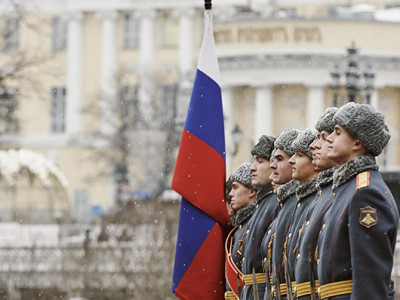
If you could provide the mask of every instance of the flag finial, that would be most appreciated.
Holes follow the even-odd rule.
[[[212,6],[212,0],[205,0],[205,9],[207,10],[211,10]]]

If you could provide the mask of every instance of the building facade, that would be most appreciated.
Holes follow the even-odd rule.
[[[191,0],[168,1],[156,0],[81,1],[73,0],[38,0],[0,3],[1,21],[0,61],[1,89],[0,147],[5,148],[25,148],[39,152],[55,163],[66,176],[71,207],[76,209],[76,219],[86,221],[78,212],[85,210],[100,214],[131,198],[146,199],[159,195],[168,190],[194,76],[203,33],[203,2]],[[330,72],[336,64],[344,71],[346,67],[346,48],[354,43],[360,50],[358,60],[361,73],[371,67],[375,72],[374,90],[369,101],[385,115],[392,134],[387,150],[379,159],[382,170],[396,169],[400,164],[398,135],[400,124],[397,116],[400,111],[400,42],[397,38],[400,26],[396,5],[393,1],[366,1],[368,6],[356,1],[327,1],[311,4],[306,1],[220,0],[213,3],[214,29],[221,76],[225,121],[228,174],[243,161],[251,159],[250,150],[262,134],[278,134],[287,127],[312,128],[321,112],[332,103],[336,92],[338,104],[345,103],[345,80],[333,91]],[[360,96],[356,101],[364,101]]]

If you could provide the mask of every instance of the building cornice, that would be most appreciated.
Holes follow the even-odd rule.
[[[273,53],[267,54],[242,55],[220,56],[218,59],[221,72],[221,80],[224,85],[252,85],[257,84],[261,85],[285,83],[310,85],[314,84],[321,85],[328,85],[332,82],[328,71],[333,68],[335,64],[339,64],[342,69],[346,69],[346,61],[342,55],[308,53],[285,53],[283,54]],[[359,61],[360,71],[364,70],[369,64],[376,71],[377,75],[375,84],[377,88],[387,86],[400,86],[400,56],[388,56],[366,55],[360,57]],[[246,76],[243,76],[243,72],[246,72]]]

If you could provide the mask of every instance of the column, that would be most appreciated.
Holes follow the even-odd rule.
[[[273,90],[271,85],[266,86],[256,87],[255,104],[255,114],[254,139],[254,143],[257,142],[261,135],[273,135]]]
[[[68,16],[68,33],[67,56],[67,85],[66,108],[66,134],[77,134],[81,129],[81,115],[80,117],[82,102],[82,22],[84,15],[83,13],[75,12]]]
[[[191,80],[190,75],[194,70],[194,52],[195,54],[194,45],[194,23],[195,9],[182,9],[177,12],[179,17],[179,69],[181,80],[185,81],[187,80]]]
[[[232,87],[227,87],[222,89],[222,100],[223,104],[224,122],[225,134],[226,156],[226,169],[228,176],[232,171],[232,163],[233,155],[232,155],[234,148],[232,136],[233,129],[235,124],[234,115],[234,96]]]
[[[141,19],[140,28],[140,76],[139,99],[138,108],[140,112],[139,114],[142,118],[139,127],[148,128],[154,125],[154,108],[153,97],[154,93],[153,91],[154,87],[153,80],[154,82],[155,49],[155,39],[154,41],[155,31],[154,20],[156,16],[156,12],[153,10],[144,10],[137,13]]]
[[[117,60],[116,55],[117,51],[116,47],[117,43],[116,38],[116,21],[118,17],[118,13],[114,11],[108,11],[106,12],[102,12],[97,15],[101,20],[101,51],[100,72],[101,108],[101,132],[108,134],[112,134],[117,129],[111,124],[114,124],[115,114],[115,106],[118,102],[116,98],[118,96],[117,87]]]
[[[308,86],[308,95],[306,111],[306,127],[311,129],[315,129],[315,125],[324,109],[324,88],[321,86]]]
[[[370,96],[370,100],[371,100],[370,104],[378,110],[379,110],[379,103],[378,96],[379,90],[377,89],[373,91]]]

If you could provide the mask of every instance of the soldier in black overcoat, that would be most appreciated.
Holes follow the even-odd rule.
[[[251,153],[253,157],[253,161],[250,168],[252,172],[252,184],[258,189],[257,196],[256,210],[249,222],[249,225],[243,240],[243,256],[242,269],[245,286],[239,299],[254,299],[254,287],[257,283],[258,298],[262,300],[265,290],[265,277],[262,265],[260,247],[263,236],[276,215],[278,204],[269,178],[272,172],[270,165],[271,154],[274,148],[275,136],[262,135],[252,150]],[[253,277],[253,269],[255,276],[255,281]]]
[[[278,214],[267,230],[262,242],[262,259],[265,273],[270,275],[265,278],[269,277],[272,285],[272,294],[277,293],[281,294],[281,299],[285,299],[285,295],[287,294],[284,274],[282,266],[283,256],[283,249],[290,223],[291,217],[294,211],[297,200],[295,193],[299,184],[298,180],[292,179],[292,168],[289,162],[290,157],[295,153],[291,146],[293,141],[297,136],[299,132],[298,130],[291,128],[282,132],[277,138],[274,144],[274,159],[271,164],[272,172],[272,177],[275,184],[280,185],[277,189],[277,198],[279,206]],[[264,293],[264,299],[269,299],[268,293]]]
[[[229,234],[225,244],[225,261],[226,285],[225,300],[233,299],[231,300],[238,299],[241,290],[242,274],[241,272],[243,239],[248,228],[248,224],[250,219],[256,210],[256,190],[252,184],[252,175],[249,162],[245,162],[237,167],[235,171],[231,175],[228,180],[230,188],[228,195],[228,201],[230,206],[234,213],[232,220],[234,227],[232,231]]]
[[[316,197],[310,205],[306,214],[306,221],[298,240],[298,257],[295,263],[296,298],[299,300],[308,300],[317,299],[317,292],[319,285],[314,255],[316,244],[322,224],[323,215],[327,212],[333,201],[332,187],[333,173],[337,164],[327,156],[328,152],[328,142],[326,139],[333,131],[334,127],[333,118],[338,109],[335,107],[329,107],[321,115],[315,127],[318,132],[317,138],[310,146],[312,151],[313,163],[316,168],[320,171],[316,179],[316,186],[318,190]]]
[[[287,264],[284,269],[288,292],[290,290],[293,299],[296,292],[296,287],[291,290],[292,284],[296,283],[295,272],[295,267],[296,261],[300,258],[299,245],[298,240],[301,235],[304,228],[307,224],[306,216],[307,211],[310,205],[315,198],[318,189],[316,184],[319,171],[312,163],[312,152],[309,145],[316,140],[317,135],[315,130],[306,129],[308,130],[300,132],[296,139],[292,142],[292,148],[296,153],[290,158],[289,162],[292,166],[292,178],[299,181],[300,185],[296,190],[297,203],[293,214],[291,218],[289,230],[285,242],[283,255],[287,255],[283,264]]]
[[[329,148],[328,156],[339,164],[333,175],[333,204],[324,216],[317,248],[315,254],[317,265],[319,284],[319,299],[388,299],[391,288],[391,276],[398,224],[398,209],[390,191],[384,182],[378,168],[375,157],[381,153],[390,139],[389,129],[384,120],[383,115],[370,105],[351,102],[340,108],[334,117],[335,126],[333,133],[328,136]]]

